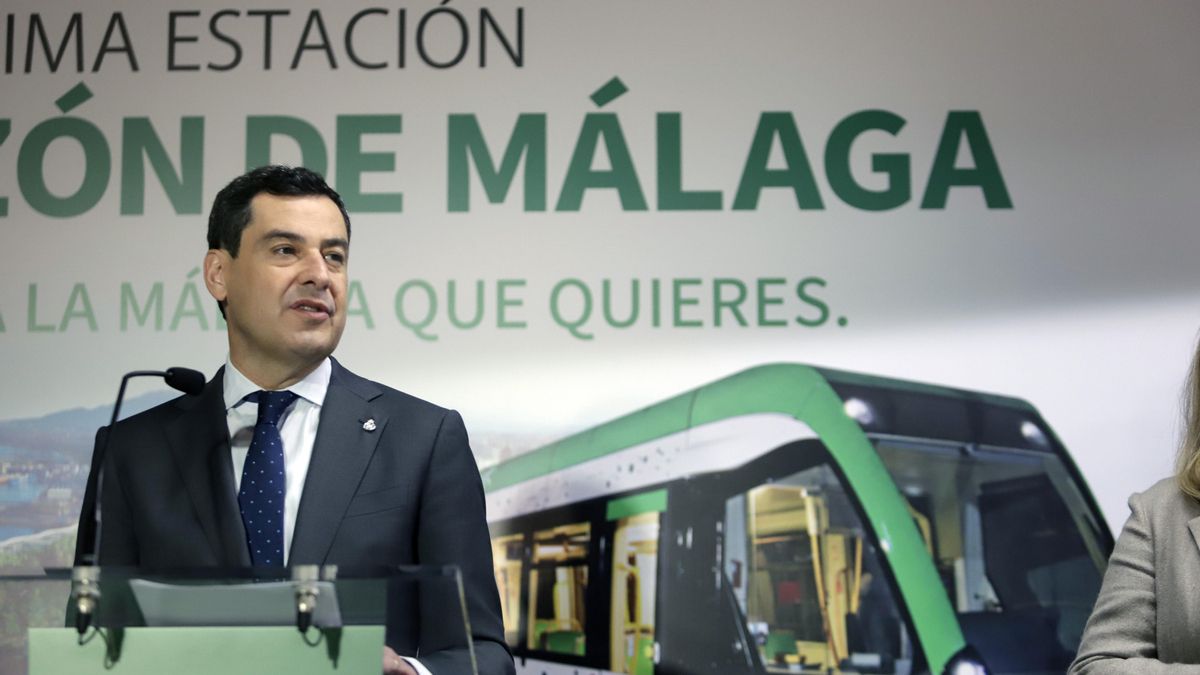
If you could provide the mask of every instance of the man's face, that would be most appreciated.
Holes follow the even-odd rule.
[[[205,280],[215,299],[225,301],[231,354],[245,368],[311,367],[334,351],[346,322],[348,235],[342,216],[335,202],[324,196],[278,196],[260,192],[251,202],[251,219],[242,233],[237,258],[222,250],[208,252]]]

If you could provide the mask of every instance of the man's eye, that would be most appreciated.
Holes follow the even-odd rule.
[[[340,252],[330,252],[326,254],[326,259],[334,263],[339,264],[344,264],[345,260],[345,254]]]
[[[282,255],[292,255],[295,251],[294,247],[287,245],[274,247],[271,252]]]

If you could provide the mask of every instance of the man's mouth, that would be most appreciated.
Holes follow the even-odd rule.
[[[332,306],[320,300],[312,299],[302,299],[292,304],[291,308],[305,314],[311,315],[315,318],[321,318],[331,316],[333,312]]]

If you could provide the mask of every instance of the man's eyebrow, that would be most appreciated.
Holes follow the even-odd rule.
[[[303,242],[305,238],[301,235],[297,233],[280,229],[274,229],[264,234],[261,240],[265,241],[275,239],[284,239],[295,242]]]
[[[263,234],[262,241],[269,241],[275,239],[284,239],[292,242],[301,243],[307,240],[301,235],[297,233],[280,229],[275,229]],[[325,239],[321,241],[321,248],[341,247],[342,248],[349,249],[349,241],[345,238],[336,237]]]

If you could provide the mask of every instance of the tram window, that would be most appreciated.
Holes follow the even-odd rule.
[[[995,448],[965,448],[932,443],[881,441],[877,445],[880,457],[914,510],[926,521],[935,561],[949,598],[957,610],[966,640],[976,646],[995,673],[1065,669],[1073,657],[1101,581],[1104,557],[1093,533],[1085,501],[1058,457],[1047,453]]]
[[[531,649],[581,656],[585,655],[586,609],[585,599],[588,581],[587,561],[590,544],[590,523],[585,522],[559,526],[534,532],[530,575],[527,647]]]
[[[612,566],[611,637],[610,654],[612,672],[634,675],[650,675],[653,671],[653,657],[655,633],[655,607],[660,516],[659,512],[649,512],[618,519],[615,526]]]
[[[776,478],[727,499],[724,525],[724,570],[769,672],[794,672],[811,669],[841,672],[910,673],[913,650],[887,581],[881,574],[876,553],[834,472],[822,465],[781,478]]]
[[[499,592],[506,640],[510,644],[516,644],[518,638],[522,572],[521,571],[524,546],[524,534],[514,534],[492,538],[492,550],[495,577]]]

